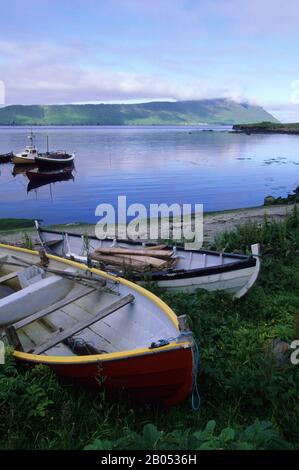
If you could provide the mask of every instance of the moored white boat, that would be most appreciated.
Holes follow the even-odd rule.
[[[52,167],[65,166],[69,166],[73,164],[75,157],[75,153],[69,154],[63,151],[56,151],[58,152],[53,152],[41,153],[36,156],[35,160],[39,167],[45,167],[49,168]]]
[[[126,390],[135,396],[144,399],[157,400],[166,405],[174,405],[185,399],[192,389],[195,368],[193,334],[185,328],[180,329],[179,319],[167,305],[154,295],[136,284],[75,262],[44,254],[40,257],[38,253],[25,249],[0,245],[0,285],[13,288],[13,293],[0,291],[0,326],[5,329],[7,341],[14,347],[14,356],[19,362],[29,364],[46,364],[62,377],[94,387],[103,387],[109,390]]]
[[[173,257],[177,259],[175,266],[157,271],[152,270],[150,276],[151,280],[157,282],[160,287],[176,291],[192,292],[199,288],[211,291],[218,290],[223,290],[231,293],[234,297],[239,298],[246,294],[258,278],[261,264],[259,253],[259,246],[256,244],[251,247],[253,255],[247,256],[238,254],[217,252],[206,250],[186,250],[180,247],[174,250]],[[84,262],[90,261],[95,265],[99,264],[92,259],[92,252],[98,249],[112,247],[141,249],[155,245],[150,243],[143,243],[139,241],[116,241],[111,239],[101,240],[91,236],[87,238],[83,235],[72,233],[66,233],[44,228],[36,221],[39,238],[41,243],[49,253]],[[142,273],[133,273],[134,282],[142,283],[144,278]],[[123,269],[107,268],[116,272],[120,275],[124,275]]]
[[[30,145],[25,147],[25,148],[22,152],[15,154],[11,157],[12,162],[17,165],[27,165],[27,164],[31,165],[35,163],[35,159],[38,153],[37,149],[33,143],[34,136],[32,132],[32,130],[28,138],[30,141]]]

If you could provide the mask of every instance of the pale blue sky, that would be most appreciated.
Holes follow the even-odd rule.
[[[299,120],[299,95],[297,91],[299,76],[297,61],[299,49],[299,1],[287,0],[283,3],[277,0],[55,0],[11,0],[1,2],[0,31],[0,78],[5,84],[6,104],[22,103],[27,104],[43,103],[144,101],[160,99],[197,99],[223,96],[240,100],[248,100],[263,106],[282,120]]]

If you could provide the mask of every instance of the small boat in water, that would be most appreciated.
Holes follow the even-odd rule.
[[[34,136],[31,130],[30,136],[29,134],[28,138],[30,141],[30,145],[25,147],[25,148],[21,153],[15,154],[13,155],[11,159],[14,164],[19,165],[31,165],[35,163],[35,159],[38,153],[38,152],[33,142]]]
[[[194,382],[196,363],[192,333],[186,326],[185,319],[176,316],[168,306],[153,294],[134,283],[72,261],[24,249],[0,244],[0,285],[13,289],[13,293],[0,291],[0,328],[4,329],[7,342],[14,348],[14,356],[17,361],[28,365],[41,364],[47,365],[63,378],[94,387],[103,387],[109,391],[124,390],[139,398],[158,401],[165,405],[174,405],[185,399],[191,391]]]
[[[7,163],[11,162],[13,156],[13,152],[8,152],[10,153],[0,154],[0,163]]]
[[[259,253],[259,245],[252,245],[252,256],[229,253],[225,253],[207,250],[187,250],[177,247],[157,246],[153,243],[135,241],[106,239],[102,241],[93,236],[86,236],[75,233],[68,233],[42,228],[37,220],[36,225],[40,242],[47,252],[53,254],[86,263],[90,263],[121,276],[125,276],[127,267],[134,281],[142,284],[146,278],[157,283],[160,287],[175,291],[192,292],[200,288],[210,291],[223,290],[231,293],[234,297],[239,298],[246,294],[258,278],[261,264]],[[154,252],[159,248],[160,254]]]
[[[73,164],[75,157],[75,153],[69,154],[63,151],[57,151],[55,152],[51,152],[41,153],[36,156],[35,160],[39,167],[44,167],[48,168],[53,167],[57,167],[69,165]]]

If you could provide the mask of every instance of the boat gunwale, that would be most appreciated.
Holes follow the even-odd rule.
[[[73,232],[65,232],[57,230],[51,229],[46,229],[39,226],[38,231],[63,235],[66,233],[70,236],[73,236],[79,238],[86,235]],[[215,255],[219,255],[219,251],[214,250],[200,249],[191,249],[185,250],[183,247],[179,246],[175,248],[178,251],[195,252],[199,252],[205,254]],[[148,242],[145,240],[116,239],[120,243],[126,243],[132,245],[136,244],[140,246],[143,242],[147,242],[147,247],[153,246],[157,245],[153,242]],[[252,257],[252,255],[247,255],[236,253],[232,253],[220,252],[224,257],[230,257],[238,259],[247,259]],[[102,240],[93,235],[88,235],[88,238],[95,240],[100,241]],[[112,238],[105,238],[104,241],[109,241],[113,242],[115,240]],[[168,248],[172,248],[169,244]]]
[[[67,154],[70,156],[62,158],[61,158],[46,156],[41,156],[41,154],[40,154],[34,158],[37,163],[41,162],[46,163],[62,163],[60,164],[69,163],[75,160],[75,155],[73,154]]]
[[[234,261],[228,263],[205,267],[201,267],[190,269],[177,269],[157,271],[150,274],[153,281],[161,281],[171,279],[175,280],[213,275],[220,274],[226,272],[236,271],[256,266],[256,258],[252,255],[246,256],[246,255],[231,253],[222,253],[222,256],[226,258],[234,258],[239,261]],[[177,247],[177,251],[184,252],[198,252],[203,254],[215,256],[219,257],[219,252],[210,250],[185,250],[181,247]],[[38,232],[51,233],[63,236],[64,232],[57,231],[49,229],[49,230],[39,227],[38,228]],[[142,245],[141,241],[117,239],[119,243],[126,243],[130,245]],[[71,237],[81,238],[84,234],[78,234],[70,232],[66,233]],[[137,273],[134,277],[135,280],[139,280],[143,277]],[[94,240],[100,241],[97,237],[91,235],[87,237]],[[114,242],[112,238],[107,238],[104,240]],[[156,245],[148,243],[147,247]],[[43,244],[47,245],[46,241],[41,240]],[[54,252],[50,247],[49,252]]]
[[[171,342],[167,345],[156,348],[140,348],[118,352],[98,354],[96,355],[74,356],[55,356],[39,355],[18,351],[14,351],[13,356],[27,362],[33,362],[56,365],[73,365],[96,364],[104,362],[114,362],[126,360],[139,357],[143,357],[164,352],[168,352],[176,350],[193,348],[192,342],[183,341],[185,342]]]
[[[116,359],[121,360],[133,356],[138,356],[151,354],[156,351],[148,348],[140,348],[136,349],[95,355],[71,356],[58,356],[36,355],[15,350],[13,354],[16,358],[31,362],[41,362],[47,364],[53,363],[66,364],[81,364],[93,362],[101,362]],[[47,257],[51,260],[93,273],[99,275],[115,282],[118,282],[138,292],[159,307],[162,311],[172,322],[177,329],[178,335],[180,334],[177,316],[168,305],[154,294],[141,286],[134,283],[128,280],[108,273],[95,268],[89,268],[85,265],[81,263],[59,257],[48,253]],[[19,247],[12,246],[0,243],[0,248],[26,253],[32,255],[38,255],[38,251]],[[169,345],[163,346],[163,351],[185,347],[192,347],[192,341],[186,342],[179,342],[171,341]]]

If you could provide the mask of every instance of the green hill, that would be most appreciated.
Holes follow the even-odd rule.
[[[0,125],[186,125],[203,123],[214,124],[244,124],[261,121],[278,122],[275,118],[261,107],[225,99],[208,99],[210,100],[166,102],[154,102],[135,104],[96,104],[74,105],[14,105],[0,108]]]

